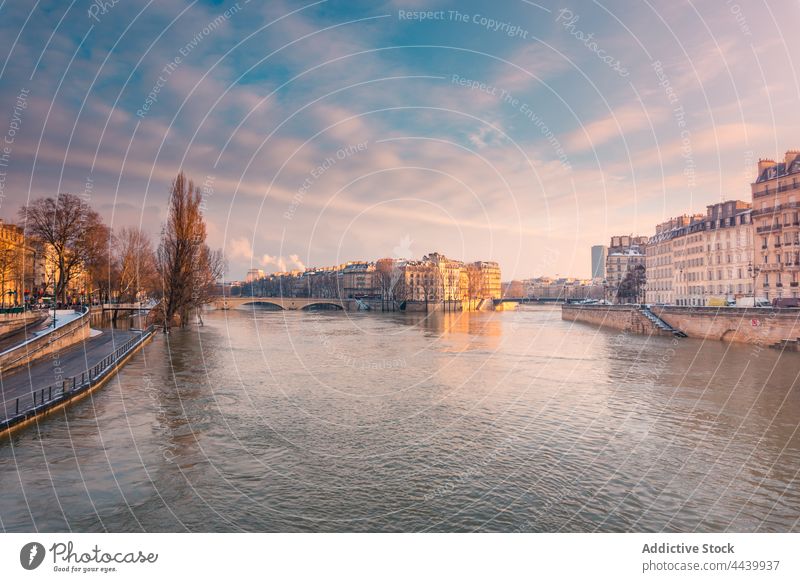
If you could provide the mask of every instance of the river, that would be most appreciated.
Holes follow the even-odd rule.
[[[0,529],[12,531],[799,531],[800,511],[799,354],[691,339],[647,338],[562,321],[557,307],[526,307],[516,312],[419,315],[394,313],[292,312],[241,309],[206,314],[205,325],[162,335],[135,356],[117,377],[86,400],[0,441]]]

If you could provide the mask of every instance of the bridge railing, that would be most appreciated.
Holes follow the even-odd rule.
[[[22,396],[4,400],[0,409],[1,418],[0,422],[0,432],[14,425],[49,409],[90,388],[105,379],[115,367],[117,363],[125,357],[153,334],[156,329],[151,324],[138,335],[128,340],[107,356],[80,374],[67,378],[62,381],[43,388],[38,388]]]

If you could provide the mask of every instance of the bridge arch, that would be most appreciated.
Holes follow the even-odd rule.
[[[325,310],[330,310],[343,311],[344,309],[342,305],[338,303],[327,301],[315,301],[317,302],[310,303],[306,305],[301,308],[302,311]]]
[[[299,310],[320,308],[327,309],[347,310],[350,308],[347,300],[335,298],[302,298],[280,297],[221,297],[214,302],[214,307],[218,309],[230,309],[249,305],[251,310],[260,305],[272,309],[276,308],[284,310]]]
[[[254,307],[259,308],[268,308],[264,310],[277,311],[283,311],[285,308],[278,302],[260,298],[257,300],[242,303],[238,306],[242,307],[246,307],[250,308]]]

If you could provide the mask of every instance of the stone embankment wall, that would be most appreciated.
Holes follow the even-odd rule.
[[[90,334],[90,325],[89,310],[87,309],[80,317],[49,333],[30,340],[0,354],[0,372],[4,373],[35,360],[44,357],[88,338]]]
[[[48,314],[40,312],[32,312],[28,311],[20,314],[4,314],[0,315],[0,340],[4,339],[14,334],[27,327],[34,326],[45,320]]]
[[[620,305],[579,305],[563,304],[562,309],[562,320],[573,321],[587,323],[633,333],[649,335],[659,335],[672,336],[672,334],[658,328],[648,319],[641,312],[636,306]]]
[[[689,337],[756,344],[770,345],[786,340],[794,340],[800,337],[800,309],[743,308],[727,307],[688,307],[667,306],[651,308],[652,312],[672,326],[685,332]]]
[[[769,346],[787,340],[800,339],[800,309],[743,308],[727,307],[690,307],[664,306],[651,308],[652,312],[672,327],[685,333],[691,338],[739,342]],[[573,305],[562,305],[562,319],[593,324],[640,334],[670,334],[658,329],[642,314],[637,306],[629,305],[612,306],[594,305],[585,306]]]

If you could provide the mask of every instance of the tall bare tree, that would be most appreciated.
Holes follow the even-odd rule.
[[[66,302],[67,292],[69,284],[82,269],[95,258],[93,254],[99,248],[92,242],[103,225],[98,213],[91,209],[87,203],[77,196],[67,193],[63,193],[54,198],[41,198],[20,209],[20,220],[26,235],[36,237],[50,247],[55,269],[54,295],[60,296],[62,302]]]
[[[393,292],[395,287],[397,276],[395,272],[397,268],[395,260],[387,258],[388,259],[380,259],[376,262],[374,275],[377,287],[381,295],[382,307],[382,311],[387,311],[387,305],[392,305],[392,311],[394,311],[394,301]]]
[[[223,273],[225,265],[221,251],[211,251],[206,244],[206,226],[202,214],[200,189],[181,172],[172,183],[167,220],[163,230],[156,260],[156,266],[160,282],[162,300],[160,305],[164,331],[168,331],[176,317],[180,318],[181,327],[187,325],[190,311],[210,302],[212,298],[213,286]]]

